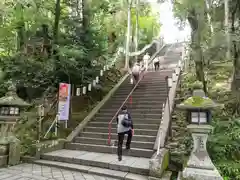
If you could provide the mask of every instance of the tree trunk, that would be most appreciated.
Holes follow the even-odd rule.
[[[210,9],[210,5],[209,0],[205,0],[205,3],[207,11],[207,16],[208,22],[210,29],[211,35],[213,35],[214,31],[214,29],[212,23],[212,19],[209,13]]]
[[[126,52],[125,65],[125,69],[128,70],[129,66],[129,62],[130,56],[129,58],[130,46],[130,40],[131,36],[130,38],[131,32],[131,4],[132,3],[128,2],[128,20],[127,29],[127,33],[126,48]]]
[[[207,84],[205,80],[204,68],[203,63],[203,54],[201,46],[201,31],[203,27],[203,23],[204,14],[202,9],[199,10],[193,9],[189,12],[188,20],[192,30],[191,38],[192,44],[191,42],[192,53],[192,57],[195,63],[196,73],[197,79],[202,82],[204,91],[207,95]]]
[[[136,0],[136,22],[135,37],[135,52],[139,51],[138,50],[138,43],[139,39],[138,41],[139,34],[138,30],[139,32],[139,0]],[[138,56],[136,56],[136,61],[138,58]]]
[[[23,49],[24,43],[25,45],[25,26],[23,14],[24,9],[23,5],[18,3],[15,8],[19,11],[21,12],[21,16],[19,21],[18,21],[16,29],[17,29],[17,49],[18,51],[22,51]]]
[[[55,18],[53,30],[53,57],[55,60],[55,71],[57,72],[58,66],[59,57],[58,52],[57,46],[59,42],[58,42],[59,26],[60,17],[61,11],[61,4],[60,6],[61,0],[56,0],[55,9]],[[55,73],[53,80],[56,80],[58,76],[58,74],[59,73]],[[55,81],[56,85],[58,83],[60,83]]]
[[[18,38],[17,42],[18,40],[17,45],[17,49],[18,51],[22,51],[23,49],[23,47],[25,43],[25,31],[24,22],[19,22],[17,26],[17,40]]]
[[[55,18],[53,32],[53,41],[54,45],[57,45],[58,43],[59,25],[60,18],[61,12],[61,4],[60,6],[61,0],[56,0],[55,9]]]
[[[225,17],[225,32],[227,45],[227,49],[226,56],[227,60],[230,60],[231,58],[231,43],[229,29],[229,2],[228,0],[224,0]]]
[[[89,20],[89,12],[88,7],[87,0],[82,0],[82,8],[83,16],[82,25],[83,25],[82,27],[83,29],[81,37],[82,38],[82,42],[85,44],[87,48],[92,48],[87,46],[89,44],[88,41],[86,34],[88,34]]]
[[[233,76],[232,81],[231,88],[233,92],[237,92],[238,90],[238,83],[236,79],[236,77],[240,75],[240,53],[238,49],[238,43],[234,38],[232,42],[233,46]],[[236,8],[232,11],[231,16],[231,30],[232,34],[235,34],[236,33],[235,24],[235,17],[237,10],[237,8]]]

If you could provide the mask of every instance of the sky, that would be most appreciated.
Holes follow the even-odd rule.
[[[165,42],[168,43],[176,42],[177,40],[181,41],[185,39],[190,33],[190,29],[188,26],[183,30],[181,32],[175,24],[176,20],[174,18],[173,12],[172,8],[173,9],[172,5],[169,0],[167,0],[163,3],[157,3],[157,0],[148,0],[148,2],[150,2],[152,6],[153,11],[155,12],[159,12],[160,14],[159,20],[162,25],[160,35],[164,37]]]

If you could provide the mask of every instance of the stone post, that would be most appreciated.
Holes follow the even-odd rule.
[[[20,155],[21,149],[20,140],[19,140],[15,137],[13,136],[9,141],[9,156],[8,165],[15,165],[19,164],[20,160],[20,159],[21,153]]]

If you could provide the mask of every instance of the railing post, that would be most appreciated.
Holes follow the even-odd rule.
[[[55,136],[57,136],[58,132],[58,126],[59,114],[57,114],[55,120]]]
[[[38,124],[38,141],[40,141],[42,132],[42,121],[44,117],[44,107],[45,106],[42,105],[38,106],[38,119],[39,117]]]
[[[109,128],[108,141],[108,145],[111,145],[111,123],[113,122],[110,122],[108,128]]]
[[[168,82],[168,78],[170,77],[166,76],[165,80],[166,84],[167,94],[167,99],[166,104],[168,105],[167,109],[168,108],[169,117],[170,121],[169,122],[169,126],[168,133],[170,138],[172,138],[172,121],[170,107],[169,94],[170,90]]]
[[[130,96],[129,99],[130,108],[132,109],[132,96]]]

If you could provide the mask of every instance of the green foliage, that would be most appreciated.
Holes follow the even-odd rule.
[[[221,172],[222,176],[227,177],[231,180],[239,180],[239,176],[240,148],[240,119],[232,117],[232,104],[236,103],[236,99],[231,99],[231,93],[223,88],[217,89],[213,86],[216,82],[220,82],[228,79],[228,75],[225,79],[219,78],[219,74],[229,73],[226,70],[226,64],[221,66],[213,66],[215,67],[208,70],[212,73],[208,73],[209,77],[208,76],[209,81],[213,82],[211,87],[209,85],[209,97],[213,99],[217,103],[224,104],[224,108],[219,108],[213,111],[213,120],[212,124],[214,127],[214,132],[210,136],[208,140],[208,151],[210,156],[214,163]],[[191,73],[187,73],[183,78],[183,83],[182,92],[187,91],[191,88],[193,83],[196,82],[195,76]],[[191,136],[185,138],[185,143],[186,147],[191,147]],[[198,99],[196,102],[200,101]]]
[[[158,21],[159,14],[153,14],[151,11],[151,6],[150,8],[148,4],[145,4],[145,8],[141,11],[140,11],[138,19],[139,21],[140,37],[139,42],[140,40],[140,47],[146,44],[150,44],[154,37],[155,37],[159,35],[160,27],[160,25]],[[136,9],[132,9],[132,27],[135,31],[136,25]]]
[[[20,0],[14,1],[6,0],[0,2],[0,63],[1,67],[0,72],[0,97],[5,94],[7,86],[6,82],[10,79],[17,83],[19,94],[25,94],[20,97],[30,101],[43,96],[48,89],[52,89],[56,90],[59,82],[67,82],[76,85],[84,85],[89,83],[99,74],[99,70],[107,63],[113,61],[113,55],[119,46],[125,45],[125,39],[127,20],[126,4],[121,0],[82,1],[82,4],[75,0],[71,1],[27,0]],[[38,139],[38,122],[36,122],[37,117],[22,117],[16,125],[15,132],[22,143],[22,153],[33,155],[36,149],[36,139]],[[151,9],[147,6],[143,6],[149,8],[141,14],[140,29],[142,32],[147,34],[147,39],[145,34],[140,34],[139,39],[145,42],[152,40],[159,28],[156,24],[156,18],[151,16]],[[119,65],[117,67],[107,71],[100,81],[103,87],[101,95],[105,95],[119,80],[122,74],[119,73]],[[95,98],[94,90],[83,98],[88,100],[88,104],[84,106],[86,108],[80,110],[82,117],[76,120],[72,119],[74,125],[79,124],[89,111],[95,106],[99,99]],[[65,137],[76,127],[71,127],[66,130],[60,136]],[[53,119],[44,122],[48,129]],[[48,138],[56,138],[51,132]],[[92,65],[92,61],[97,61],[97,66]],[[56,4],[60,4],[60,11],[57,7]],[[144,25],[144,21],[150,21]],[[34,93],[34,97],[29,95]],[[147,27],[151,24],[151,28]]]
[[[66,1],[61,1],[61,6],[59,26],[56,31],[55,11],[55,1],[39,0],[27,1],[17,1],[13,3],[7,0],[0,3],[1,10],[0,15],[2,23],[0,25],[0,61],[2,73],[0,80],[14,79],[19,85],[29,88],[35,88],[42,93],[47,87],[52,86],[56,87],[59,82],[70,82],[73,84],[79,84],[88,83],[89,78],[93,76],[92,72],[95,72],[108,61],[119,46],[125,45],[125,38],[127,19],[126,3],[120,0],[115,1],[111,0],[95,1],[84,1],[82,5],[75,1],[70,2]],[[151,10],[147,2],[142,9],[140,21],[140,40],[144,44],[148,43],[159,30],[155,16],[151,14]],[[50,43],[48,48],[44,54],[37,51],[33,52],[25,52],[24,47],[29,47],[36,50],[36,44],[43,43],[41,38]],[[93,60],[97,60],[99,66],[93,68],[91,64]],[[43,25],[47,27],[47,31],[43,29]]]

